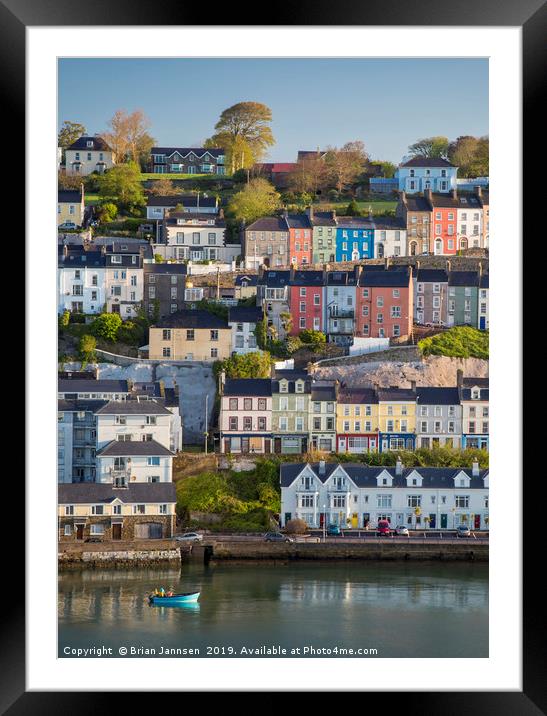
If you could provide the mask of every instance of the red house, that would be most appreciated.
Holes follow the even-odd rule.
[[[390,338],[410,335],[412,330],[413,314],[413,292],[412,267],[400,266],[389,268],[382,266],[365,266],[360,275],[356,293],[355,335],[362,337],[383,338]]]
[[[286,211],[284,215],[289,227],[289,261],[292,265],[299,266],[312,263],[312,245],[313,227],[307,214],[288,214]]]
[[[428,197],[432,205],[432,216],[429,252],[438,255],[455,255],[458,250],[458,228],[457,221],[460,202],[455,188],[448,194],[429,193]]]
[[[323,310],[325,294],[325,277],[323,271],[294,271],[289,285],[289,300],[290,310],[293,320],[290,335],[297,335],[302,329],[315,330],[325,332],[323,321]]]

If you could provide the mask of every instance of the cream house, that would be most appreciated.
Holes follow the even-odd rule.
[[[149,358],[155,360],[201,361],[212,362],[228,358],[231,354],[231,330],[225,320],[205,310],[180,310],[167,317],[158,325],[149,327]]]
[[[67,148],[65,152],[65,166],[67,175],[80,175],[85,176],[95,172],[102,174],[114,166],[113,152],[106,142],[99,135],[95,134],[94,136],[82,136]]]
[[[83,223],[85,210],[84,188],[82,183],[80,189],[72,190],[58,190],[57,225],[62,225],[68,222],[74,223],[77,227],[81,227]]]

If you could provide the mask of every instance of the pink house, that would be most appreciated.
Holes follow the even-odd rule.
[[[272,452],[272,435],[271,431],[272,401],[271,379],[226,379],[221,386],[221,402],[219,423],[220,427],[220,444],[222,453],[253,453],[260,454]]]

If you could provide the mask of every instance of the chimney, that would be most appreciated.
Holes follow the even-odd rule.
[[[313,205],[310,205],[306,211],[307,214],[310,221],[313,221],[314,215],[314,209]]]
[[[324,476],[326,471],[326,463],[324,460],[320,460],[322,461],[319,461],[318,469],[318,473],[320,476]]]
[[[457,372],[457,387],[460,388],[463,382],[463,371],[462,369],[458,369]]]
[[[472,476],[474,477],[478,477],[479,475],[479,465],[478,461],[474,460],[472,464]]]
[[[451,262],[452,261],[448,260],[446,262],[446,269],[447,273],[450,273],[451,269]]]
[[[356,264],[354,267],[354,273],[356,286],[358,283],[359,279],[362,272],[363,266],[360,264]]]
[[[479,185],[475,187],[475,190],[479,199],[483,198],[482,197],[482,187]]]
[[[395,469],[395,473],[397,476],[401,476],[403,471],[403,464],[399,455],[397,458]]]
[[[335,220],[336,222],[336,210],[331,210],[331,219]]]
[[[103,244],[101,247],[101,254],[104,255],[106,254],[106,245]]]
[[[164,398],[165,396],[165,384],[163,380],[161,379],[160,378],[159,383],[160,396]]]
[[[173,383],[174,394],[178,399],[179,395],[179,386],[176,380],[174,378]]]
[[[483,269],[482,262],[479,262],[478,271],[479,280],[481,278],[483,273]]]
[[[425,198],[427,198],[431,203],[432,201],[432,192],[431,188],[428,188],[425,192]]]
[[[404,190],[403,189],[400,193],[400,198],[402,203],[405,204],[406,202],[406,191]]]
[[[131,379],[127,379],[127,384],[129,393],[130,392],[132,392],[134,387],[134,381]]]
[[[457,193],[457,188],[455,188],[451,190],[451,194],[452,198],[456,200],[458,198]]]
[[[419,271],[420,269],[420,260],[417,260],[416,263],[416,270]]]
[[[412,380],[410,381],[411,389],[414,392],[416,392],[416,381],[414,380]]]
[[[385,268],[386,270],[389,269],[391,261],[390,257],[386,257],[385,260]]]
[[[225,383],[226,375],[225,370],[221,370],[219,374],[219,392],[222,396]]]
[[[68,256],[68,247],[67,243],[64,243],[63,246],[63,254],[65,257]]]
[[[222,208],[220,208],[218,214],[219,219],[224,219],[224,209]]]

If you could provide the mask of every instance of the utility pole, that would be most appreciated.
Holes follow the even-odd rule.
[[[220,298],[220,266],[218,266],[217,269],[217,283],[216,298],[218,302]]]
[[[204,434],[205,438],[205,453],[207,456],[208,448],[208,394],[206,394],[205,399],[205,430]]]

